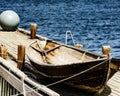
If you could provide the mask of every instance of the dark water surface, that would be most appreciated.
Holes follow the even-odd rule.
[[[0,0],[0,13],[6,10],[13,10],[19,14],[21,20],[19,27],[25,28],[25,29],[29,30],[30,23],[37,23],[38,27],[38,29],[37,33],[60,42],[65,43],[65,34],[68,30],[72,32],[74,37],[75,42],[83,44],[84,48],[85,49],[94,52],[102,54],[101,49],[102,45],[110,45],[111,49],[112,56],[118,58],[120,58],[120,1],[118,0]],[[72,46],[72,41],[69,36],[68,40],[68,44]]]

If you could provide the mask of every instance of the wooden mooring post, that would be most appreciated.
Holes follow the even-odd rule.
[[[5,58],[3,59],[7,59],[8,52],[7,48],[3,45],[1,43],[0,48],[0,57]]]
[[[31,39],[35,39],[36,37],[36,32],[37,24],[36,23],[32,23],[30,26],[31,34]]]
[[[25,60],[25,46],[23,45],[18,45],[18,57],[17,62],[18,60],[17,68],[21,70],[22,70],[23,65]]]
[[[81,44],[76,44],[75,47],[78,48],[82,49],[83,47],[83,45]]]
[[[105,55],[109,57],[111,57],[110,50],[110,46],[109,45],[106,45],[102,46],[102,51],[103,55]]]

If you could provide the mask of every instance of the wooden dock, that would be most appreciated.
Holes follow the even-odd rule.
[[[17,58],[18,49],[18,45],[24,45],[26,47],[31,43],[37,39],[30,39],[30,35],[25,35],[21,33],[25,31],[27,32],[26,34],[30,33],[31,32],[22,29],[18,29],[20,30],[10,32],[4,31],[1,30],[0,33],[0,44],[2,44],[6,46],[8,50],[9,54],[10,54],[15,58]],[[107,82],[107,86],[104,91],[100,96],[120,96],[120,71],[119,71]],[[62,88],[54,86],[54,88],[52,87],[49,88],[53,89],[56,93],[57,91],[56,95],[58,93],[62,96],[92,96],[90,95],[85,93],[80,91],[81,90],[77,91],[74,89],[70,89],[69,88],[67,89],[61,85],[60,85],[61,87]],[[27,61],[29,64],[29,61],[26,55],[25,56],[26,63]],[[15,65],[13,66],[17,66],[17,64],[16,63],[11,63]],[[41,37],[39,36],[38,36],[39,38]],[[73,92],[72,90],[73,90],[75,91]],[[57,85],[58,86],[60,84]]]
[[[42,85],[39,83],[38,83],[31,79],[25,74],[20,70],[17,67],[17,61],[16,63],[18,56],[17,58],[18,51],[17,53],[18,49],[18,45],[19,45],[23,44],[21,45],[28,46],[26,45],[32,42],[32,41],[29,36],[25,36],[21,33],[17,32],[19,31],[10,32],[0,31],[0,44],[5,45],[8,50],[10,56],[7,56],[9,57],[11,56],[15,61],[14,61],[9,58],[6,59],[6,60],[0,57],[0,96],[16,96],[20,95],[21,96],[23,94],[25,96],[52,96],[56,95],[54,96],[59,96],[59,94],[43,85]],[[26,58],[25,62],[29,62],[27,58],[27,55]],[[10,86],[9,88],[8,90],[8,86]]]

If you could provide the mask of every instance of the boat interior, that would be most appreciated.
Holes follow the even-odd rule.
[[[79,63],[88,62],[97,60],[101,58],[104,58],[100,56],[92,53],[90,53],[81,49],[82,50],[78,49],[77,51],[77,48],[72,47],[57,43],[57,42],[52,41],[52,42],[49,40],[38,40],[40,41],[36,41],[31,44],[29,49],[29,53],[32,53],[30,54],[34,59],[34,56],[38,58],[34,61],[38,61],[40,63],[55,64],[60,65],[64,64]]]

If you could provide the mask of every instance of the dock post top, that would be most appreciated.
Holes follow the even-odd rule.
[[[31,23],[30,28],[31,32],[30,30],[31,34],[31,39],[35,39],[36,37],[37,24],[35,23]]]

